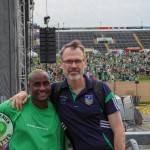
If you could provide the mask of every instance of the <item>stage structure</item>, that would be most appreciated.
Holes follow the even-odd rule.
[[[29,59],[31,58],[27,58],[27,54],[32,50],[32,46],[30,41],[32,36],[28,32],[29,28],[32,23],[32,9],[33,1],[29,0],[0,0],[0,84],[0,102],[1,102],[15,94],[17,92],[21,90],[27,90],[27,75],[29,71],[27,69],[27,65],[30,60]]]

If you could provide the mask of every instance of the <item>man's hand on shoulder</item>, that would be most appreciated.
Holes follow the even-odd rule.
[[[9,99],[8,102],[9,104],[12,100],[12,108],[15,108],[15,106],[17,110],[21,110],[22,109],[22,105],[26,103],[27,101],[28,95],[26,91],[22,91],[18,93]]]

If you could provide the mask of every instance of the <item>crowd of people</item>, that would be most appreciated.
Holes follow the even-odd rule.
[[[98,56],[94,56],[93,54],[87,53],[87,58],[88,62],[85,71],[86,74],[91,77],[97,79],[104,81],[112,81],[110,82],[117,81],[135,81],[139,79],[139,77],[150,80],[150,52],[145,53],[143,52],[131,52],[133,53],[111,54],[113,53],[101,54]],[[64,79],[63,71],[62,70],[59,63],[54,63],[56,64],[51,64],[47,69],[47,71],[49,75],[51,81],[60,81]],[[41,65],[37,67],[44,69],[46,68],[42,65]]]
[[[105,81],[134,81],[140,76],[144,76],[148,78],[149,76],[150,57],[150,53],[144,54],[146,53],[142,53],[132,52],[134,53],[125,54],[127,53],[117,54],[114,55],[110,53],[107,55],[103,55],[99,58],[95,59],[96,58],[88,58],[88,65],[87,72],[89,72],[89,75],[94,77],[100,80]]]

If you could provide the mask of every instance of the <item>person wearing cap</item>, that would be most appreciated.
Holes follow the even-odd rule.
[[[9,150],[67,150],[67,141],[66,139],[60,123],[60,120],[54,107],[49,98],[50,92],[51,90],[49,78],[47,72],[41,69],[37,69],[35,70],[29,74],[28,81],[28,86],[31,96],[28,96],[28,100],[26,104],[24,104],[24,106],[22,110],[17,111],[17,110],[12,108],[12,103],[7,104],[7,101],[3,102],[0,106],[0,113],[2,113],[9,117],[13,125],[13,133],[12,137],[9,142]],[[5,131],[9,130],[7,125],[3,124],[3,128],[1,125],[0,128],[0,138],[6,134]],[[2,124],[1,119],[0,122]]]

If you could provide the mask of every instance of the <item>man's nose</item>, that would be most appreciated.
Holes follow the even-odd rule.
[[[39,90],[45,90],[46,88],[42,83],[39,88],[41,89]]]
[[[73,60],[73,64],[72,62],[71,67],[76,67],[77,66],[75,62]]]

